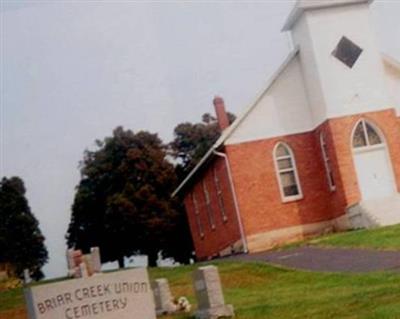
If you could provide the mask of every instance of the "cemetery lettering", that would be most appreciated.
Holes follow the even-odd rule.
[[[128,301],[126,297],[122,298],[115,298],[111,297],[125,293],[146,293],[148,289],[146,282],[121,282],[123,283],[104,284],[76,289],[73,293],[67,292],[44,300],[37,303],[37,309],[41,315],[60,306],[73,305],[75,301],[80,301],[84,300],[88,303],[81,306],[73,307],[67,307],[65,310],[65,318],[70,319],[94,315],[98,313],[117,311],[117,310],[126,308]],[[90,302],[90,299],[104,296],[110,296],[112,299],[96,302]]]

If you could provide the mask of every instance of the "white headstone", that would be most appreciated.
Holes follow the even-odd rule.
[[[25,289],[25,297],[27,304],[29,319],[76,319],[80,318],[101,319],[156,319],[154,300],[149,282],[147,270],[144,268],[139,268],[98,275],[86,278],[73,279],[47,284],[35,286]]]
[[[93,268],[94,273],[100,273],[101,271],[101,262],[100,251],[99,247],[93,247],[91,248],[91,252]]]
[[[173,302],[173,298],[169,287],[168,280],[164,278],[160,278],[155,280],[152,284],[153,291],[157,315],[160,315],[172,313],[176,311],[176,306]]]
[[[94,272],[93,267],[92,255],[90,254],[86,254],[84,255],[83,256],[83,262],[85,263],[88,275],[91,276],[92,276]]]
[[[73,256],[74,250],[72,249],[67,249],[66,253],[68,269],[73,269],[75,267],[74,256],[74,254]]]
[[[82,262],[79,266],[80,273],[80,277],[85,278],[89,277],[89,275],[86,263]]]
[[[29,284],[32,280],[31,278],[29,269],[24,269],[23,273],[24,277],[24,282],[25,284]]]
[[[213,266],[204,266],[206,267],[201,267],[194,271],[193,276],[193,281],[198,307],[198,309],[195,314],[196,318],[201,319],[215,319],[223,317],[234,317],[233,305],[225,305],[220,279],[217,267]]]

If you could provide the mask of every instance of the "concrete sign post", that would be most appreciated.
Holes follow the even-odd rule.
[[[67,280],[54,283],[39,285],[25,289],[25,298],[27,304],[29,319],[82,319],[86,318],[95,319],[156,319],[154,301],[146,269],[141,268],[115,272],[106,274],[99,274],[95,276],[84,278]]]

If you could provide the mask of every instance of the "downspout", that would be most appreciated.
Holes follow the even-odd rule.
[[[230,186],[233,197],[234,204],[236,215],[238,221],[241,240],[242,240],[244,253],[248,253],[248,249],[247,242],[244,232],[244,230],[241,217],[235,189],[234,187],[232,175],[228,157],[225,153],[219,152],[215,150],[214,149],[213,153],[218,156],[224,158],[226,164]]]

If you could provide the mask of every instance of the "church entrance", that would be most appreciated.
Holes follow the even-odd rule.
[[[386,143],[383,135],[377,127],[365,120],[360,120],[356,126],[352,138],[352,142],[354,161],[359,185],[363,200],[368,200],[389,197],[396,193],[396,188],[393,171],[391,162]]]

